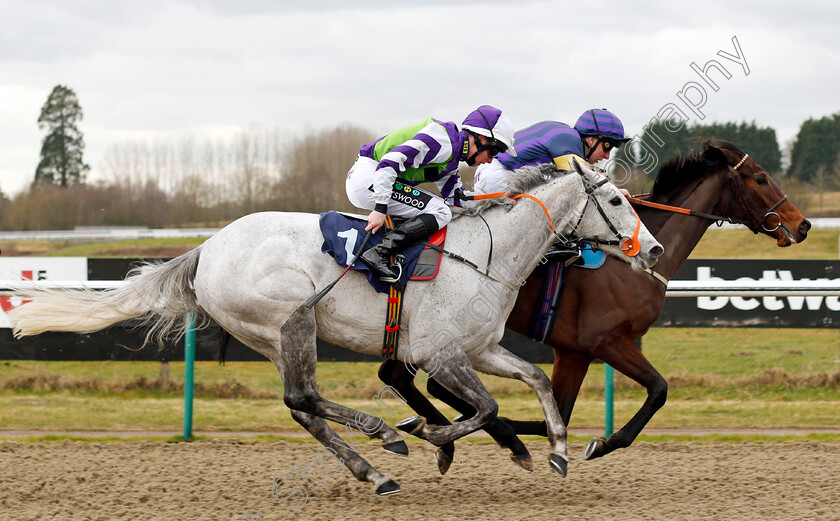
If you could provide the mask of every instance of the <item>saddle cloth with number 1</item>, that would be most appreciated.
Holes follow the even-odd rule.
[[[321,251],[332,256],[340,266],[346,267],[356,254],[366,234],[364,230],[367,222],[363,219],[332,211],[321,214],[319,222],[324,241]],[[401,252],[405,259],[402,264],[403,270],[400,282],[404,288],[409,280],[429,280],[436,276],[440,266],[440,253],[427,247],[422,242],[407,247]],[[362,262],[358,262],[350,269],[363,272],[371,285],[377,292],[388,293],[391,285],[381,282]],[[432,235],[428,242],[439,246],[443,245],[446,227]],[[370,248],[381,242],[386,230],[382,229],[376,234],[371,236],[365,248]]]

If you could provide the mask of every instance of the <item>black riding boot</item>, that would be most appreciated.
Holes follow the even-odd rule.
[[[573,241],[568,241],[558,240],[549,250],[545,255],[545,257],[548,261],[555,262],[569,262],[581,257],[581,249],[580,244]]]
[[[390,262],[390,257],[401,251],[408,246],[426,238],[438,228],[434,217],[430,215],[421,215],[410,219],[386,234],[381,243],[364,252],[358,259],[363,263],[383,282],[391,284],[398,282],[401,274],[393,269]]]

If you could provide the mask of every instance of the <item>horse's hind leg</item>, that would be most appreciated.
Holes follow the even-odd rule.
[[[629,339],[622,339],[604,347],[596,349],[593,354],[618,371],[634,380],[646,388],[648,394],[646,399],[639,411],[626,424],[607,439],[600,437],[591,440],[585,451],[585,459],[588,460],[603,456],[618,449],[630,446],[656,412],[665,404],[667,397],[667,382],[650,363],[635,344]]]
[[[431,350],[420,360],[416,360],[420,367],[434,376],[445,387],[475,408],[477,412],[475,416],[464,421],[453,425],[432,425],[419,415],[398,423],[397,427],[411,434],[428,441],[439,447],[482,428],[489,422],[495,420],[498,410],[498,405],[483,385],[473,369],[470,361],[461,349],[453,348],[440,350]],[[415,360],[409,348],[407,356]]]
[[[356,428],[371,437],[381,438],[389,452],[407,455],[407,447],[399,433],[388,427],[382,419],[326,400],[318,393],[315,375],[317,359],[316,348],[316,327],[314,311],[301,306],[287,320],[281,328],[279,354],[282,362],[280,366],[284,382],[284,402],[291,409]]]
[[[378,495],[387,495],[403,491],[396,482],[379,472],[353,450],[347,443],[343,442],[336,432],[330,428],[326,421],[321,418],[299,411],[291,410],[292,417],[325,446],[338,456],[340,461],[344,464],[359,481],[368,481],[374,483]]]
[[[378,373],[381,380],[385,383],[395,388],[406,401],[411,408],[420,415],[426,418],[428,423],[434,425],[450,425],[451,423],[417,388],[414,383],[414,377],[407,369],[403,362],[389,359],[384,361],[381,365]],[[436,450],[435,457],[439,470],[442,475],[448,471],[454,458],[454,442],[448,442]]]
[[[451,423],[417,388],[414,383],[414,377],[407,369],[404,363],[394,360],[387,360],[380,366],[379,375],[381,380],[398,390],[412,409],[427,420],[430,425],[450,425]],[[492,421],[483,427],[502,447],[511,449],[511,459],[520,466],[529,471],[533,470],[532,458],[524,445],[507,425],[498,421]],[[432,378],[428,380],[427,388],[432,395],[456,409],[466,418],[474,417],[476,411],[471,405],[452,394]],[[435,457],[440,473],[445,475],[454,460],[454,442],[448,442],[437,449]]]
[[[513,428],[500,418],[488,423],[482,428],[503,448],[511,450],[511,460],[518,465],[529,471],[533,471],[533,464],[531,456],[528,450],[517,436]],[[427,389],[431,395],[454,408],[465,418],[469,418],[475,415],[475,409],[466,402],[455,396],[433,378],[430,378],[427,383]]]
[[[518,379],[526,383],[537,395],[546,418],[548,439],[552,447],[552,453],[549,457],[549,462],[553,470],[565,478],[568,462],[566,440],[567,434],[565,426],[560,416],[552,392],[550,381],[543,371],[536,366],[516,356],[496,343],[483,350],[475,352],[471,358],[472,363],[475,369],[484,373],[509,378]]]

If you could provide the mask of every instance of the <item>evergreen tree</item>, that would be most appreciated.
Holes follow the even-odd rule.
[[[688,156],[700,151],[700,140],[713,137],[729,141],[748,153],[757,162],[771,172],[781,171],[781,155],[775,130],[769,127],[761,128],[754,123],[736,123],[732,122],[722,123],[684,125],[673,131],[669,130],[665,122],[657,121],[649,125],[643,130],[640,143],[620,149],[618,157],[636,165],[644,165],[652,150],[658,157],[658,167],[677,155]],[[658,168],[652,172],[647,169],[652,177],[656,175]]]
[[[71,183],[82,183],[89,168],[83,161],[84,142],[82,133],[76,126],[83,116],[75,91],[59,84],[54,88],[42,109],[38,120],[39,128],[49,130],[42,143],[41,159],[36,170],[35,182],[55,184],[66,187]]]
[[[751,156],[751,158],[771,173],[775,173],[781,171],[781,153],[778,143],[775,130],[769,127],[759,128],[754,121],[750,123],[742,122],[738,124],[732,122],[693,126],[691,130],[692,135],[697,138],[703,138],[714,137],[728,141],[736,145]]]
[[[637,140],[619,149],[616,158],[645,171],[650,178],[655,177],[663,163],[679,154],[684,156],[690,153],[691,143],[686,140],[692,136],[686,124],[680,126],[668,125],[663,121],[655,121],[646,126]]]
[[[788,174],[804,181],[809,181],[814,179],[819,168],[823,166],[829,169],[833,169],[834,163],[840,152],[840,112],[831,116],[827,116],[817,120],[809,119],[802,124],[791,152],[791,161]]]

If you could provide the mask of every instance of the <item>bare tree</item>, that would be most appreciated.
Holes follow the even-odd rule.
[[[274,188],[278,200],[282,201],[282,211],[297,211],[320,212],[332,209],[351,210],[356,209],[347,201],[345,186],[346,175],[357,155],[361,145],[374,139],[370,132],[360,128],[351,126],[344,126],[333,129],[312,133],[297,140],[290,147],[289,160],[281,180]]]

